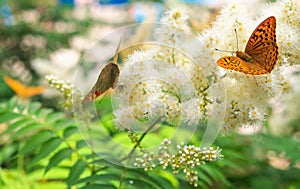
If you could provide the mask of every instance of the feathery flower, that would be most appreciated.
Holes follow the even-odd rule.
[[[207,163],[215,161],[218,159],[222,159],[223,155],[221,153],[221,149],[217,147],[216,149],[212,148],[213,147],[207,148],[200,148],[193,145],[186,145],[182,144],[178,145],[175,153],[172,153],[170,148],[171,144],[171,141],[165,138],[161,143],[158,154],[156,155],[152,152],[148,153],[144,152],[141,158],[136,158],[135,165],[139,167],[143,167],[145,171],[153,170],[155,167],[162,166],[164,170],[168,167],[172,168],[174,175],[182,171],[183,171],[189,183],[197,187],[198,177],[198,173],[196,167]]]

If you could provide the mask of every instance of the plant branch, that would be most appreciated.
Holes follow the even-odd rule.
[[[127,159],[128,159],[128,164],[131,157],[135,151],[136,149],[140,144],[143,139],[150,130],[161,120],[163,116],[162,116],[158,118],[154,123],[150,125],[148,129],[144,132],[138,140],[135,145],[132,149],[129,154],[120,160],[121,162]],[[121,179],[119,185],[119,189],[121,189],[126,176],[127,167],[125,166],[123,171],[122,174]]]
[[[163,116],[162,116],[156,120],[151,126],[150,124],[150,127],[144,132],[136,143],[132,150],[131,150],[129,154],[120,160],[121,162],[127,159],[130,159],[132,155],[140,143],[149,131],[153,128],[154,128],[155,125],[161,120]]]

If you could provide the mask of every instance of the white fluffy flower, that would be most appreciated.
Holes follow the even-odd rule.
[[[176,124],[179,116],[184,116],[184,120],[188,121],[191,124],[197,124],[201,117],[200,106],[199,102],[192,105],[188,103],[190,99],[194,97],[198,90],[202,89],[204,84],[207,86],[207,82],[195,83],[191,79],[195,70],[199,70],[195,81],[202,81],[201,72],[197,67],[192,58],[185,54],[184,45],[179,44],[186,44],[193,39],[185,33],[190,33],[188,29],[186,20],[187,16],[185,12],[180,9],[175,9],[167,12],[162,20],[163,26],[156,29],[156,37],[158,44],[153,45],[153,47],[144,51],[137,51],[130,55],[124,63],[119,79],[119,84],[116,91],[115,98],[117,107],[115,113],[118,125],[131,129],[137,129],[137,125],[142,127],[151,121],[162,116],[166,122],[172,125]],[[193,110],[188,112],[187,110]]]
[[[245,5],[237,1],[232,2],[222,9],[220,14],[211,28],[203,32],[200,36],[206,47],[210,49],[214,62],[202,61],[203,65],[211,66],[211,70],[215,70],[218,78],[224,77],[223,81],[226,88],[226,98],[222,100],[226,103],[226,111],[224,119],[223,132],[224,133],[241,126],[254,125],[261,125],[265,117],[270,99],[276,96],[280,96],[284,93],[289,91],[291,85],[284,74],[289,65],[299,64],[299,23],[299,14],[295,14],[299,11],[299,2],[283,0],[269,5],[256,6],[257,12],[242,11],[246,9]],[[251,34],[261,21],[272,15],[275,16],[277,21],[277,43],[279,47],[279,58],[274,69],[271,74],[259,76],[252,76],[241,73],[220,68],[216,64],[216,60],[223,56],[230,55],[223,52],[214,51],[215,48],[232,51],[243,50]],[[238,48],[234,31],[235,28],[237,30],[238,44]],[[260,11],[264,14],[259,14]]]
[[[223,134],[244,126],[261,125],[266,118],[268,107],[270,107],[270,98],[280,98],[282,94],[289,92],[293,89],[293,83],[287,77],[286,71],[292,66],[299,63],[299,37],[300,33],[299,20],[299,3],[294,0],[284,0],[268,5],[258,6],[258,2],[246,5],[239,1],[234,1],[224,7],[210,29],[203,32],[197,37],[192,35],[187,23],[188,17],[185,8],[176,8],[168,11],[162,19],[162,26],[155,31],[155,38],[160,44],[144,51],[134,52],[124,63],[120,77],[118,91],[116,96],[119,101],[125,102],[117,108],[116,116],[120,115],[118,121],[129,124],[128,115],[136,120],[147,120],[158,115],[163,116],[171,125],[177,116],[182,116],[183,120],[195,126],[202,119],[213,120],[214,124],[220,126],[212,127],[218,131],[211,130],[207,133],[217,133],[220,128]],[[220,57],[232,54],[216,51],[215,48],[234,51],[238,50],[243,51],[252,32],[262,21],[271,15],[275,16],[277,21],[277,43],[279,47],[279,56],[274,70],[269,74],[254,76],[221,68],[217,66],[216,62]],[[251,5],[255,6],[255,12],[244,11]],[[237,30],[238,45],[234,30]],[[216,137],[211,135],[208,141]]]
[[[299,124],[300,118],[299,109],[300,99],[299,97],[300,93],[300,89],[299,85],[300,81],[300,65],[298,65],[293,68],[295,69],[288,71],[290,72],[285,72],[285,74],[288,79],[288,83],[290,84],[289,93],[283,96],[276,96],[272,99],[271,100],[272,114],[270,118],[270,127],[272,132],[276,134],[288,133],[291,132],[293,125],[296,128]]]

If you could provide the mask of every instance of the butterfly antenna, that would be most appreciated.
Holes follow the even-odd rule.
[[[216,51],[225,52],[233,53],[234,55],[235,51],[229,51],[225,50],[215,49]],[[236,38],[237,45],[237,49],[239,49],[238,46],[238,42],[237,33],[236,29],[234,29]]]
[[[117,64],[119,51],[120,45],[122,40],[122,36],[121,36],[116,50],[115,53],[115,55],[113,61],[116,65]]]
[[[217,51],[223,52],[236,53],[233,51],[229,51],[225,50],[215,49]]]
[[[236,28],[234,29],[235,33],[236,40],[237,46],[237,50],[239,50],[238,45],[238,41],[237,32]]]

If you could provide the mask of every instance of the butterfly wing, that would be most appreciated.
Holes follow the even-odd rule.
[[[17,80],[11,78],[5,75],[4,80],[9,86],[19,97],[24,98],[29,98],[29,97],[41,94],[45,89],[44,87],[40,86],[35,87],[31,86],[26,86],[26,85],[22,83]]]
[[[21,95],[25,90],[25,86],[20,82],[7,76],[4,76],[4,80],[9,87],[19,96],[19,92]]]
[[[98,97],[108,90],[109,88],[113,88],[113,87],[115,83],[118,78],[120,71],[118,65],[111,62],[104,67],[101,72],[96,83],[91,90],[82,101],[82,104],[85,104],[91,102]]]
[[[23,95],[24,98],[29,98],[29,97],[41,94],[45,91],[45,87],[41,86],[26,86],[25,91]]]
[[[246,53],[252,57],[252,61],[251,63],[260,65],[261,67],[265,69],[267,73],[269,73],[273,70],[275,65],[278,58],[278,47],[276,41],[276,20],[274,16],[271,16],[264,20],[253,32],[250,37],[248,41],[245,49],[245,53]]]
[[[118,65],[111,62],[112,63],[110,63],[104,67],[99,76],[97,81],[95,85],[96,87],[96,91],[105,91],[112,87],[113,87],[114,84],[118,77],[120,72],[119,69]]]
[[[268,72],[254,62],[247,62],[238,57],[232,56],[226,56],[221,58],[217,61],[217,65],[224,68],[233,70],[245,73],[246,74],[257,75],[264,74],[268,73]]]
[[[120,73],[120,72],[119,68],[117,64],[118,57],[118,53],[122,39],[121,37],[120,39],[117,48],[115,52],[115,55],[113,59],[113,62],[111,62],[104,67],[101,72],[98,78],[96,83],[91,90],[82,101],[82,104],[85,104],[91,102],[95,99],[100,96],[110,88],[113,88],[117,80]]]

